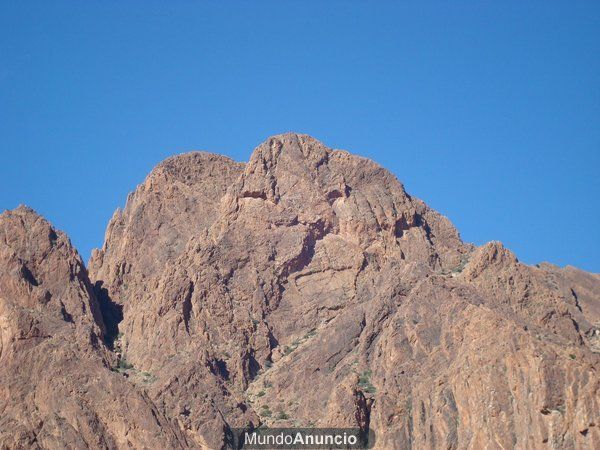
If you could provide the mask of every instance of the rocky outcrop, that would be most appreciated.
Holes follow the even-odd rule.
[[[565,300],[571,313],[579,327],[581,335],[586,342],[596,353],[600,353],[600,307],[598,287],[600,280],[600,274],[588,273],[571,266],[561,269],[555,266],[546,263],[537,266],[547,273],[550,281],[554,287],[558,287],[562,296]]]
[[[109,223],[103,248],[93,254],[89,267],[93,288],[81,263],[82,293],[62,301],[73,321],[63,327],[93,332],[95,344],[83,349],[100,365],[93,374],[131,391],[120,396],[130,410],[155,411],[158,431],[143,433],[132,424],[126,435],[135,447],[149,445],[149,436],[168,447],[221,448],[228,441],[232,427],[265,425],[358,427],[376,431],[376,448],[591,448],[600,446],[598,322],[600,307],[600,280],[598,275],[546,265],[527,267],[498,242],[477,248],[462,241],[450,221],[408,194],[393,175],[370,160],[328,148],[311,137],[292,133],[272,137],[255,149],[247,165],[220,156],[197,152],[170,158],[154,170]],[[119,448],[127,445],[112,423],[94,433]],[[85,314],[74,311],[79,297],[87,305]],[[30,303],[26,289],[13,296]],[[37,281],[37,264],[26,264]],[[15,255],[28,251],[29,245],[21,245]],[[145,401],[129,407],[138,394]],[[100,399],[93,411],[105,411]],[[108,389],[101,400],[115,394]],[[66,281],[56,277],[57,287]]]
[[[83,263],[65,235],[52,227],[31,209],[21,207],[0,216],[0,355],[0,448],[111,448],[144,447],[179,448],[187,445],[183,435],[152,402],[143,390],[139,389],[118,373],[110,370],[116,362],[112,354],[103,344],[104,324]]]
[[[103,284],[97,286],[101,302],[110,304],[110,299],[105,297],[107,293],[119,299],[134,297],[142,292],[153,292],[152,280],[167,266],[175,261],[191,237],[200,233],[211,225],[218,213],[220,198],[241,172],[243,165],[223,156],[200,152],[194,152],[170,158],[158,165],[147,178],[128,198],[125,211],[117,210],[108,225],[105,244],[102,249],[94,251],[90,263],[90,269]],[[110,325],[119,320],[109,310]],[[126,310],[131,302],[122,302]]]

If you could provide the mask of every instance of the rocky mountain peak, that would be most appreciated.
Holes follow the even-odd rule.
[[[4,273],[0,280],[0,290],[4,297],[4,307],[25,308],[36,314],[52,315],[69,323],[83,322],[97,327],[99,336],[105,330],[95,297],[90,297],[91,287],[83,262],[66,235],[55,229],[43,218],[31,208],[22,205],[14,210],[0,214],[0,263]]]
[[[254,150],[247,165],[210,153],[194,152],[172,157],[159,164],[127,199],[108,224],[104,245],[91,256],[88,273],[66,237],[28,208],[22,208],[0,215],[0,336],[0,376],[10,384],[10,392],[0,390],[0,446],[126,448],[224,448],[231,439],[232,428],[257,426],[354,427],[376,431],[375,448],[485,448],[491,441],[501,448],[592,448],[600,446],[599,418],[600,310],[600,277],[570,268],[562,269],[548,265],[526,266],[498,241],[478,247],[463,242],[449,220],[407,193],[395,176],[369,159],[330,149],[310,136],[288,133],[269,138]],[[45,367],[50,377],[31,381],[23,367]]]

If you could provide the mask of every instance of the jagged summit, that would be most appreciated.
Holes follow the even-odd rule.
[[[247,164],[202,151],[178,155],[161,162],[129,197],[124,209],[115,213],[108,226],[103,247],[91,256],[88,275],[70,245],[52,246],[43,232],[31,233],[11,212],[0,217],[0,263],[9,269],[0,279],[0,326],[0,338],[0,375],[26,392],[32,389],[47,400],[43,409],[35,400],[0,395],[0,430],[17,429],[16,433],[0,432],[0,447],[37,440],[40,447],[99,447],[222,448],[229,439],[232,427],[259,426],[357,427],[376,430],[376,448],[485,448],[491,441],[504,448],[536,448],[548,444],[561,449],[600,445],[599,382],[595,375],[600,363],[600,281],[599,276],[567,268],[525,266],[498,241],[477,248],[462,241],[450,221],[407,193],[396,177],[373,161],[328,147],[308,135],[288,133],[269,138],[254,150]],[[20,305],[43,304],[42,288],[53,285],[50,303],[57,305],[53,329],[36,323]],[[70,392],[61,403],[54,379],[31,381],[22,367],[42,359]],[[31,287],[17,263],[38,254],[57,256],[35,258],[30,270],[40,286]],[[25,353],[18,336],[34,332]],[[61,330],[62,339],[47,338],[48,329]],[[91,312],[99,302],[101,318]],[[99,380],[98,388],[83,380]],[[78,342],[76,349],[64,342]]]
[[[7,210],[3,212],[3,214],[7,212],[9,212],[17,214],[28,214],[32,213],[39,216],[39,214],[32,208],[24,204],[20,204],[20,205],[12,210]]]
[[[53,228],[51,224],[31,208],[21,205],[15,209],[0,214],[0,265],[5,273],[0,280],[0,290],[6,300],[49,316],[54,315],[60,318],[67,318],[71,321],[84,322],[93,328],[98,327],[97,333],[100,337],[103,330],[103,322],[95,299],[88,297],[89,282],[83,262],[65,234]],[[79,286],[70,286],[73,280],[78,280]]]

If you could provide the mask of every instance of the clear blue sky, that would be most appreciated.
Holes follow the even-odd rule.
[[[411,193],[451,218],[465,240],[478,244],[500,239],[526,263],[546,261],[600,272],[600,1],[431,2],[281,1],[210,2],[190,1],[54,1],[0,1],[0,211],[27,203],[68,234],[86,260],[92,248],[101,245],[108,219],[157,162],[172,154],[199,148],[224,154],[245,162],[253,148],[271,134],[294,131],[311,134],[333,148],[343,148],[371,158],[393,171]]]

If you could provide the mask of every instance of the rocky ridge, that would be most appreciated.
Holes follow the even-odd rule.
[[[393,175],[370,160],[328,148],[309,136],[290,133],[272,137],[255,149],[246,165],[218,155],[196,152],[173,157],[158,165],[109,222],[103,248],[93,253],[88,273],[67,239],[32,211],[22,208],[0,215],[0,266],[8,268],[0,279],[0,371],[7,380],[0,401],[0,445],[8,446],[99,448],[151,447],[174,448],[221,448],[227,444],[233,426],[343,426],[375,429],[377,448],[589,448],[599,447],[600,276],[569,268],[524,265],[498,242],[477,248],[462,241],[450,221],[408,194]],[[32,378],[28,365],[44,367],[47,378]],[[42,405],[32,391],[51,398]]]
[[[0,215],[0,331],[0,448],[104,448],[149,447],[159,444],[169,449],[181,446],[186,437],[156,407],[148,396],[130,383],[120,374],[110,370],[115,365],[114,356],[102,342],[105,330],[99,306],[83,263],[65,235],[55,229],[31,209],[21,207]]]

